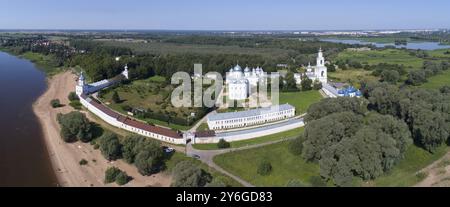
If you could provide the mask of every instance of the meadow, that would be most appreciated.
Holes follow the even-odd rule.
[[[346,50],[338,54],[336,60],[340,60],[343,61],[348,60],[355,61],[359,62],[363,64],[366,63],[370,65],[376,65],[382,63],[403,65],[408,68],[414,69],[418,69],[422,67],[424,60],[415,56],[411,55],[408,51],[395,49],[386,49],[382,50],[360,51],[359,52]]]
[[[113,109],[124,114],[128,112],[124,110],[124,106],[128,106],[132,108],[137,108],[145,110],[150,110],[157,113],[169,114],[175,117],[184,118],[188,117],[191,112],[195,112],[195,109],[190,110],[189,108],[177,108],[171,105],[171,93],[174,87],[165,83],[165,78],[160,76],[154,76],[147,79],[134,81],[130,84],[121,86],[111,90],[106,90],[106,93],[101,95],[101,99],[109,105]],[[172,128],[178,130],[186,130],[191,127],[168,123],[169,122],[155,119],[149,119],[147,118],[142,120],[158,125]],[[116,103],[112,102],[112,97],[115,91],[119,94],[120,102]]]
[[[220,155],[214,158],[214,162],[226,170],[227,170],[257,186],[285,186],[287,182],[293,179],[297,180],[306,186],[312,186],[311,178],[319,176],[319,164],[306,162],[301,156],[296,156],[290,153],[288,149],[289,141],[275,144],[253,149],[243,151],[239,151]],[[363,182],[359,179],[355,179],[355,186],[379,186],[404,187],[411,186],[421,181],[421,177],[416,175],[419,171],[440,158],[450,150],[447,146],[442,146],[433,154],[416,146],[411,145],[405,153],[405,158],[398,163],[391,171],[380,177],[372,181]],[[267,160],[272,164],[273,170],[269,176],[261,176],[256,173],[258,164],[264,160]]]

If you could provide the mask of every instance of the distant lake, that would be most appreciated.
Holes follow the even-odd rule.
[[[13,56],[4,52],[0,52],[0,114],[0,187],[11,186],[57,186],[56,176],[51,165],[49,154],[46,148],[41,127],[35,115],[32,110],[32,104],[46,89],[46,78],[45,74],[36,68],[30,61]]]
[[[339,39],[325,38],[319,40],[324,41],[337,43],[352,44],[370,45],[373,45],[380,48],[387,46],[393,46],[397,48],[402,48],[418,50],[419,49],[424,50],[428,50],[445,49],[450,48],[450,45],[442,45],[441,46],[439,42],[410,42],[409,41],[407,45],[396,45],[393,43],[378,43],[355,39]]]

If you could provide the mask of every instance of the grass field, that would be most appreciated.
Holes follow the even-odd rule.
[[[403,187],[407,186],[411,186],[421,181],[416,175],[417,172],[429,165],[443,156],[449,151],[449,147],[445,146],[440,147],[434,154],[429,153],[421,148],[415,146],[411,146],[405,154],[405,158],[397,164],[391,172],[384,176],[380,177],[373,181],[368,183],[369,185],[381,187],[382,186]]]
[[[294,138],[303,133],[304,129],[303,127],[299,128],[280,133],[275,134],[261,137],[247,140],[232,142],[231,143],[231,148],[238,148],[246,146],[254,145],[274,141],[290,138]],[[193,147],[200,150],[214,150],[219,149],[216,144],[194,144]]]
[[[286,186],[289,180],[295,179],[307,186],[311,185],[310,180],[313,177],[319,175],[319,166],[314,163],[307,163],[302,158],[293,155],[287,150],[289,142],[284,142],[259,148],[236,152],[220,155],[214,158],[214,162],[226,170],[240,177],[256,186],[260,186],[279,187]],[[271,163],[273,170],[269,176],[260,176],[257,172],[258,163],[259,163],[265,160]]]
[[[311,104],[318,102],[323,98],[319,92],[315,90],[311,90],[313,91],[297,92],[292,92],[280,93],[280,104],[284,104],[288,103],[296,108],[296,114],[299,115],[305,113]]]
[[[345,82],[350,84],[357,88],[360,88],[360,82],[364,80],[365,81],[375,81],[380,79],[372,75],[372,71],[368,71],[360,69],[356,69],[342,70],[339,69],[335,71],[337,72],[329,72],[328,74],[328,78],[336,82]]]
[[[306,185],[310,185],[309,180],[311,177],[319,175],[319,166],[314,163],[307,163],[300,157],[292,155],[288,150],[288,143],[285,142],[249,150],[234,152],[218,156],[213,160],[219,165],[225,169],[246,180],[257,186],[284,186],[290,179],[297,179]],[[405,154],[405,158],[396,165],[391,172],[373,181],[365,182],[355,182],[359,185],[366,186],[385,186],[400,187],[411,186],[421,181],[416,174],[419,171],[445,155],[449,150],[448,146],[443,146],[438,149],[436,153],[432,154],[416,146],[411,146]],[[265,159],[270,161],[273,167],[273,173],[269,176],[261,176],[256,173],[257,164]]]
[[[440,50],[427,51],[427,52],[431,57],[438,58],[443,58],[450,59],[450,49],[438,49]]]
[[[448,71],[445,71],[441,74],[434,76],[430,77],[425,84],[424,84],[419,87],[430,89],[438,89],[444,86],[450,86],[450,70],[446,70]]]
[[[222,174],[202,163],[198,160],[188,157],[187,158],[184,154],[177,152],[170,158],[170,159],[166,161],[166,167],[165,172],[170,173],[171,173],[176,164],[182,161],[191,161],[198,165],[204,170],[209,173],[215,178],[221,180],[226,186],[233,187],[241,187],[242,185],[233,179],[227,176]]]
[[[186,118],[191,112],[195,112],[195,109],[190,110],[187,108],[177,108],[172,106],[170,102],[170,95],[173,89],[172,85],[166,85],[164,77],[155,76],[148,79],[133,81],[131,84],[122,86],[113,90],[111,90],[102,96],[103,101],[110,103],[110,107],[119,112],[126,114],[122,107],[126,105],[135,108],[150,109],[155,112],[169,114],[169,113],[181,118]],[[154,119],[145,119],[145,121],[179,130],[186,130],[191,127],[173,124],[168,124],[167,122]],[[119,103],[114,103],[112,100],[113,91],[117,91],[122,101]]]
[[[376,65],[381,63],[396,64],[403,65],[407,67],[410,67],[414,69],[420,69],[423,65],[423,59],[410,55],[408,51],[393,49],[387,49],[385,50],[375,50],[358,52],[354,51],[345,51],[338,54],[337,60],[347,60],[356,61],[362,63],[367,63],[370,65]]]

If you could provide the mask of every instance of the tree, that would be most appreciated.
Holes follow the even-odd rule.
[[[369,108],[377,111],[382,114],[390,114],[394,116],[399,117],[401,112],[400,102],[400,93],[398,87],[384,83],[382,83],[374,87],[369,93],[369,102],[370,100]]]
[[[406,84],[413,85],[413,86],[417,86],[422,84],[426,82],[426,75],[424,71],[411,71],[408,76],[408,79],[406,80]]]
[[[68,96],[69,101],[75,101],[79,100],[79,99],[78,95],[74,92],[70,92]]]
[[[79,112],[71,112],[67,114],[58,114],[57,119],[61,127],[61,136],[65,142],[74,142],[78,140],[78,139],[84,142],[88,142],[92,140],[93,135],[92,134],[92,126],[88,119],[87,119],[85,115]]]
[[[112,183],[116,181],[116,177],[121,173],[121,170],[119,168],[115,167],[109,167],[105,172],[105,178],[104,182],[107,184]]]
[[[56,108],[61,107],[60,100],[58,99],[54,99],[50,101],[52,102],[50,103],[53,108]]]
[[[122,150],[122,156],[123,158],[126,162],[131,164],[134,163],[135,159],[135,157],[141,150],[145,141],[145,138],[141,136],[133,135],[134,136],[126,137],[123,143]]]
[[[398,82],[400,78],[400,73],[394,70],[384,70],[381,74],[381,81],[389,83],[394,84]]]
[[[298,91],[298,89],[295,78],[293,73],[289,71],[283,79],[283,81],[281,81],[282,86],[281,87],[282,91],[287,92]]]
[[[117,91],[114,91],[113,95],[112,96],[112,101],[115,103],[120,103],[121,99]]]
[[[231,146],[231,144],[223,139],[220,139],[220,140],[217,145],[219,149],[223,149],[230,148]]]
[[[259,175],[266,176],[270,174],[272,170],[272,166],[270,162],[265,160],[261,162],[258,165],[257,173],[258,173]]]
[[[328,70],[328,72],[335,72],[336,70],[336,66],[333,64],[326,64],[326,66]]]
[[[433,152],[440,146],[446,142],[449,136],[448,125],[443,117],[440,113],[425,109],[419,106],[414,106],[413,110],[412,125],[412,132],[414,139],[428,151]]]
[[[303,91],[307,91],[312,90],[312,86],[313,82],[312,80],[308,78],[304,78],[301,83],[302,92]]]
[[[122,171],[120,171],[117,175],[115,179],[116,184],[118,184],[120,186],[127,184],[130,180],[130,178],[126,172]]]
[[[152,156],[150,152],[144,151],[140,151],[136,156],[135,161],[134,163],[138,170],[140,174],[148,176],[158,171],[158,167],[160,163],[160,162],[153,157]]]
[[[317,80],[315,80],[313,85],[313,89],[316,90],[321,90],[323,86],[322,84],[323,83]]]
[[[225,183],[221,180],[217,178],[213,178],[211,182],[205,185],[207,186],[204,187],[227,187]]]
[[[290,140],[289,150],[292,154],[298,156],[302,154],[303,144],[304,140],[303,136],[301,136],[297,138],[291,141]]]
[[[212,177],[198,166],[194,163],[190,161],[184,161],[177,163],[173,170],[173,181],[171,186],[176,187],[200,187],[204,186],[213,179],[212,178]]]
[[[319,119],[328,115],[339,112],[351,111],[357,114],[363,115],[368,111],[367,107],[369,102],[364,98],[360,98],[338,97],[340,98],[327,99],[323,99],[319,102],[312,105],[308,108],[306,118],[305,116],[305,121],[308,122]]]
[[[100,140],[99,146],[100,144],[100,150],[105,158],[108,160],[115,160],[120,158],[121,156],[121,147],[122,147],[120,143],[117,135],[111,132],[107,132],[100,138],[99,142]]]

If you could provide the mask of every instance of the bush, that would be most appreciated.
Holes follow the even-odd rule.
[[[293,155],[300,156],[302,154],[304,138],[303,137],[299,137],[291,141],[289,146],[289,150]]]
[[[72,102],[73,101],[78,101],[79,99],[78,95],[74,92],[70,92],[68,96],[68,100]]]
[[[50,103],[53,108],[56,108],[61,107],[60,100],[58,99],[52,99]]]
[[[219,139],[221,140],[217,143],[217,147],[220,149],[224,149],[232,147],[231,146],[231,144],[223,139]]]
[[[115,103],[120,103],[121,99],[117,91],[114,91],[113,95],[112,96],[112,101]]]
[[[305,187],[305,185],[298,180],[296,179],[292,179],[294,180],[289,180],[287,184],[286,183],[286,187]]]
[[[419,181],[421,181],[427,178],[428,177],[428,173],[424,172],[419,172],[421,173],[417,173],[416,176]]]
[[[115,167],[112,167],[108,168],[105,172],[105,179],[104,181],[106,184],[111,183],[116,181],[116,177],[121,173],[121,170],[119,168]]]
[[[314,187],[326,187],[326,184],[324,180],[319,176],[315,176],[311,177],[309,181],[310,181],[311,185]]]
[[[88,163],[88,161],[84,159],[82,159],[79,163],[79,165],[84,166],[82,165],[87,165]]]
[[[123,171],[119,172],[115,179],[115,181],[117,184],[121,186],[126,184],[130,181],[130,177],[124,172]]]
[[[259,175],[266,176],[270,174],[272,170],[272,166],[270,162],[266,161],[262,161],[258,166],[257,172]]]
[[[313,89],[316,90],[321,90],[323,86],[321,82],[317,80],[315,80],[313,85]]]
[[[76,110],[81,110],[82,106],[83,105],[79,102],[81,101],[73,101],[68,104]]]

